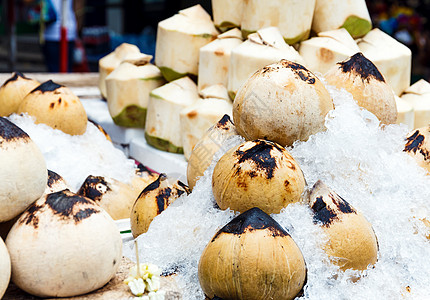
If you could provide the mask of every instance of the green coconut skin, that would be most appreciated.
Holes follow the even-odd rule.
[[[221,24],[217,25],[215,25],[218,30],[222,32],[225,32],[231,29],[236,28],[240,28],[240,26],[231,22],[227,21],[223,21]]]
[[[136,105],[132,105],[125,107],[118,115],[112,118],[115,124],[119,126],[135,128],[145,128],[147,109],[145,108],[140,107]]]
[[[368,20],[360,18],[356,16],[349,16],[341,27],[341,28],[345,28],[354,39],[362,37],[366,34],[372,29],[372,25]]]
[[[292,45],[293,45],[301,41],[308,39],[310,35],[310,30],[308,30],[300,34],[295,37],[291,38],[285,38],[284,36],[284,40],[287,44]],[[248,35],[257,32],[255,31],[249,31],[245,29],[243,29],[241,30],[243,39],[247,39]]]
[[[228,91],[228,95],[232,102],[233,101],[234,101],[236,94],[234,91]]]
[[[188,73],[179,73],[170,68],[160,66],[162,67],[159,67],[161,73],[165,80],[166,80],[169,82],[173,81],[180,78],[187,76],[191,78],[193,81],[197,82],[197,75]]]
[[[170,142],[161,138],[149,135],[146,131],[145,134],[145,138],[148,144],[152,146],[157,149],[168,152],[173,153],[182,154],[184,153],[183,148],[184,147],[179,147],[174,145]]]

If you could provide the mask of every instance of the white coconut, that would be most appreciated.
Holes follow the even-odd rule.
[[[159,87],[165,83],[165,81],[157,67],[149,63],[139,61],[132,63],[125,61],[106,77],[107,99],[109,112],[115,123],[120,126],[131,127],[137,127],[144,128],[146,119],[146,115],[150,92],[154,89]]]
[[[11,264],[9,255],[8,250],[2,239],[0,237],[0,299],[2,298],[9,284],[11,273]]]
[[[46,195],[31,205],[21,216],[12,228],[6,240],[6,244],[10,253],[12,265],[12,281],[21,289],[33,295],[41,297],[69,297],[88,293],[105,285],[115,274],[119,266],[122,256],[122,240],[116,225],[110,216],[90,199],[75,194],[67,190]]]
[[[212,85],[221,84],[227,86],[228,82],[228,71],[230,60],[230,56],[231,50],[242,43],[242,37],[239,29],[236,28],[222,34],[218,35],[217,39],[206,45],[200,48],[198,79],[198,86],[199,90],[205,89],[207,87]]]
[[[221,84],[215,84],[217,85],[212,85],[207,87],[199,92],[199,95],[204,99],[211,99],[209,98],[222,99],[228,101],[230,100],[226,86],[225,86]]]
[[[372,24],[365,0],[316,0],[314,15],[312,26],[312,30],[317,33],[325,31],[334,30],[341,28],[345,28],[354,38],[362,37],[363,36],[372,29]]]
[[[325,73],[338,62],[342,61],[360,51],[356,43],[346,29],[343,28],[326,32],[320,32],[318,36],[304,41],[300,43],[299,53],[306,62],[306,66],[313,72],[319,72],[323,74]]]
[[[192,191],[196,183],[196,182],[204,173],[211,163],[215,153],[221,149],[224,142],[230,137],[238,134],[234,125],[229,115],[224,115],[220,120],[207,131],[194,147],[188,160],[187,169],[187,179],[189,187]]]
[[[412,58],[412,54],[410,49],[389,35],[377,28],[375,28],[363,37],[358,43],[358,45],[362,53],[377,66],[379,70],[383,75],[387,82],[393,89],[398,97],[410,84]]]
[[[212,6],[214,23],[217,28],[223,32],[235,27],[240,28],[242,20],[243,9],[245,1],[243,0],[211,0]]]
[[[251,34],[249,35],[247,40],[232,50],[230,56],[230,62],[228,76],[228,89],[231,99],[234,99],[234,97],[241,85],[255,72],[266,65],[280,61],[281,59],[285,59],[302,64],[305,64],[304,60],[294,48],[285,43],[281,34],[276,27],[269,27],[257,31],[257,33]]]
[[[333,109],[333,102],[323,83],[311,72],[301,65],[287,60],[282,60],[278,63],[269,65],[259,70],[242,85],[234,101],[233,108],[233,119],[238,132],[248,140],[261,139],[271,140],[284,146],[290,146],[297,140],[307,141],[309,136],[325,129],[325,118],[328,112]]]
[[[397,119],[396,124],[403,124],[407,125],[409,130],[415,129],[414,124],[415,117],[414,114],[414,107],[409,103],[403,99],[397,96],[395,96],[396,105],[397,109]]]
[[[322,227],[329,240],[324,244],[324,249],[331,259],[333,263],[339,266],[341,270],[351,269],[364,270],[376,263],[378,251],[378,242],[371,224],[366,219],[362,214],[355,209],[346,201],[333,191],[326,186],[322,181],[318,181],[312,188],[309,195],[309,204],[314,215],[314,222]]]
[[[147,143],[161,150],[177,153],[183,153],[182,134],[180,127],[180,111],[186,107],[196,102],[199,98],[196,84],[188,77],[183,77],[153,90],[150,95],[147,114],[145,136]]]
[[[413,107],[414,113],[414,120],[413,127],[410,129],[424,127],[430,124],[430,83],[423,79],[422,79],[407,88],[401,96],[401,99],[405,101]]]
[[[129,54],[136,53],[141,53],[138,47],[134,45],[126,43],[123,43],[117,47],[114,51],[100,59],[99,62],[99,88],[102,96],[105,98],[107,97],[106,85],[105,80],[108,75],[118,66],[119,66],[123,59]]]
[[[39,148],[30,138],[25,132],[5,118],[0,117],[0,160],[3,168],[0,174],[0,222],[4,222],[12,219],[24,211],[27,206],[41,197],[45,189],[47,181],[47,169],[45,160]]]
[[[160,69],[166,80],[171,81],[187,75],[192,76],[197,76],[198,72],[199,54],[199,49],[214,40],[218,34],[209,14],[198,4],[189,8],[179,11],[179,13],[165,20],[159,22],[157,33],[155,63]]]
[[[358,105],[373,113],[383,124],[392,124],[396,123],[397,115],[397,109],[393,91],[391,87],[386,81],[375,65],[360,52],[348,59],[332,67],[324,76],[328,83],[340,89],[343,88],[351,94]]]
[[[242,31],[245,38],[249,34],[257,31],[265,27],[269,27],[271,26],[278,27],[283,37],[287,43],[291,45],[307,39],[309,37],[315,6],[315,0],[303,0],[299,1],[293,0],[286,0],[282,1],[274,0],[249,0],[245,2],[242,20]]]
[[[38,81],[25,77],[22,73],[18,72],[14,72],[11,78],[5,81],[0,88],[0,116],[7,116],[11,114],[16,112],[21,102],[27,94],[35,88],[40,84]]]

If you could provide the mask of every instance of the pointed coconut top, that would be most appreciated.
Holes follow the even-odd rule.
[[[401,56],[411,56],[412,54],[410,49],[389,35],[377,28],[375,28],[368,33],[361,39],[359,40],[358,45],[362,52],[364,52],[366,56],[373,60],[387,60]]]
[[[197,84],[188,77],[183,77],[181,78],[166,84],[154,90],[149,94],[153,97],[163,99],[174,103],[190,105],[196,101],[200,99],[198,95]]]
[[[148,63],[141,65],[137,65],[132,63],[126,62],[122,62],[117,68],[106,77],[106,80],[121,80],[126,81],[132,79],[140,79],[144,80],[155,79],[163,79],[160,71],[157,67],[152,64]]]
[[[211,242],[215,241],[222,233],[237,235],[248,233],[258,230],[265,230],[270,231],[272,236],[274,237],[278,236],[282,237],[286,236],[290,236],[288,232],[278,223],[261,209],[255,207],[242,213],[236,217],[218,231],[212,239]]]
[[[64,190],[69,188],[66,182],[63,177],[53,171],[49,170],[48,171],[48,179],[47,186],[45,190],[45,194],[48,194]]]
[[[199,94],[202,98],[207,99],[211,98],[220,99],[228,101],[230,101],[229,98],[227,88],[222,84],[217,84],[205,88],[199,92]]]
[[[414,94],[419,95],[430,94],[430,83],[423,79],[421,79],[409,87],[405,90],[404,94]]]
[[[152,60],[153,56],[142,53],[130,53],[126,55],[122,61],[123,62],[127,62],[133,64],[137,66],[142,66],[148,63]]]
[[[352,50],[352,51],[359,52],[360,50],[356,42],[355,41],[346,29],[342,28],[339,29],[317,33],[319,37],[324,37],[329,38],[336,41],[346,47]]]
[[[2,117],[0,117],[0,149],[8,147],[7,143],[15,141],[15,142],[20,141],[24,142],[25,143],[30,140],[30,138],[27,133],[22,130],[22,129],[11,122],[7,119]]]
[[[242,35],[241,31],[237,28],[235,28],[221,34],[217,36],[217,39],[221,39],[234,38],[242,40]]]
[[[385,83],[385,80],[383,76],[379,71],[375,65],[369,60],[360,52],[354,55],[347,60],[342,62],[338,63],[340,70],[344,73],[348,73],[353,74],[360,77],[362,81],[366,81],[368,82],[373,79],[380,81]]]
[[[14,72],[11,77],[4,82],[2,86],[2,87],[8,85],[8,84],[22,79],[23,80],[33,80],[27,77],[23,74],[20,72]]]
[[[135,45],[126,43],[123,43],[117,47],[114,51],[100,59],[99,62],[100,67],[112,70],[117,67],[126,56],[133,53],[135,54],[139,54],[140,52],[139,48]]]
[[[309,199],[309,204],[314,214],[314,222],[326,227],[330,227],[332,223],[340,220],[343,214],[357,214],[356,210],[346,201],[341,197],[330,189],[319,179],[312,188],[310,192]]]
[[[171,17],[160,22],[158,26],[167,30],[183,32],[193,35],[206,35],[217,36],[218,32],[215,27],[213,23],[209,14],[202,8],[200,4],[179,11],[179,13]]]
[[[259,30],[255,33],[251,34],[248,36],[248,40],[252,41],[254,43],[267,46],[273,47],[278,49],[282,49],[289,48],[288,44],[287,44],[282,36],[282,35],[277,27],[268,27]]]

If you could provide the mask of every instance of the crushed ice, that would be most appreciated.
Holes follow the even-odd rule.
[[[279,214],[271,215],[287,229],[302,251],[308,268],[308,278],[302,299],[425,299],[430,293],[430,241],[425,238],[425,227],[419,219],[429,215],[430,180],[408,155],[402,152],[408,128],[399,125],[381,126],[374,115],[358,107],[349,93],[328,86],[336,107],[326,118],[326,131],[313,135],[307,142],[298,142],[289,150],[301,166],[306,178],[309,189],[319,178],[362,213],[372,224],[379,243],[378,261],[375,266],[363,272],[360,280],[354,282],[351,278],[358,274],[351,270],[343,272],[329,262],[328,257],[320,247],[326,238],[320,228],[313,223],[310,209],[304,204],[290,205]],[[215,208],[211,187],[212,173],[218,155],[189,196],[184,196],[167,208],[162,214],[155,218],[148,231],[138,238],[140,260],[157,264],[166,271],[176,271],[178,284],[182,290],[184,299],[204,299],[197,277],[198,263],[201,253],[216,231],[234,217],[234,213],[228,210],[224,211]],[[127,256],[134,260],[133,242],[125,246]],[[238,145],[243,140],[237,137],[228,140],[230,146]]]

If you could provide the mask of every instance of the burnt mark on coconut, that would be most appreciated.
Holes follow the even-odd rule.
[[[244,234],[248,231],[259,230],[270,230],[272,237],[281,236],[279,237],[289,236],[289,233],[279,224],[272,218],[267,214],[260,209],[256,207],[248,210],[236,217],[227,224],[216,233],[211,242],[215,241],[220,234],[223,233],[238,235]]]
[[[265,173],[267,179],[272,179],[274,171],[277,167],[277,163],[275,157],[272,156],[271,152],[274,148],[281,152],[284,150],[274,143],[262,140],[253,140],[254,146],[244,151],[241,150],[241,147],[235,151],[235,154],[238,158],[238,163],[241,164],[247,161],[251,161],[256,166],[257,170],[261,171]],[[241,171],[240,167],[238,167],[235,174],[239,174]]]
[[[235,126],[234,125],[229,115],[225,114],[218,122],[216,125],[217,128],[225,130],[229,130],[231,125]]]
[[[419,151],[423,157],[424,160],[428,160],[430,157],[430,152],[422,147],[424,143],[425,138],[417,129],[413,134],[406,139],[406,143],[405,147],[403,151],[406,152],[412,152],[415,154]]]
[[[303,81],[304,81],[309,84],[315,84],[316,80],[315,77],[312,72],[307,69],[303,66],[297,63],[286,60],[281,60],[280,64],[284,67],[288,67]]]
[[[312,209],[314,213],[313,220],[315,224],[320,223],[324,226],[328,227],[333,221],[333,220],[338,218],[336,212],[331,209],[327,205],[324,201],[322,196],[319,197],[317,197],[311,208]]]
[[[188,196],[191,192],[188,186],[180,181],[178,180],[177,184],[184,190],[178,189],[178,194],[179,196],[183,194],[185,192],[186,192]]]
[[[87,177],[85,181],[82,185],[77,194],[83,196],[87,197],[95,201],[100,201],[103,195],[107,192],[111,190],[111,189],[105,179],[101,176],[93,176],[91,175]]]
[[[48,179],[47,184],[49,188],[50,188],[54,187],[52,186],[59,182],[62,181],[62,177],[56,173],[50,170],[48,170]]]
[[[164,211],[168,204],[170,196],[172,195],[172,190],[170,187],[166,187],[168,188],[161,189],[157,195],[156,194],[156,199],[158,210],[158,214],[159,214]]]
[[[160,187],[161,180],[165,180],[167,178],[165,174],[163,174],[163,173],[159,175],[157,179],[146,187],[140,194],[138,198],[140,198],[144,195]]]
[[[0,117],[0,147],[2,143],[4,141],[7,141],[6,142],[20,139],[25,140],[30,140],[30,138],[26,132],[25,132],[20,128],[6,118]]]
[[[100,212],[100,210],[93,207],[86,208],[80,209],[75,208],[84,205],[88,205],[95,206],[94,202],[84,196],[76,195],[70,193],[66,193],[62,191],[46,195],[46,205],[53,211],[54,215],[56,215],[63,219],[73,218],[76,224],[83,220],[90,217],[92,215]],[[75,213],[74,210],[78,210]]]
[[[51,80],[50,80],[41,84],[30,92],[30,93],[34,93],[38,91],[42,92],[40,93],[51,92],[56,90],[59,88],[63,87],[63,86],[56,83]]]
[[[145,166],[143,164],[139,163],[136,168],[137,168],[137,173],[146,173],[150,175],[156,174],[156,173]],[[89,121],[94,123],[97,126],[99,126],[102,127],[93,121],[89,120]]]
[[[28,78],[20,72],[14,72],[12,76],[13,77],[11,77],[4,82],[2,86],[6,86],[7,84],[15,81],[19,79],[20,78],[27,80],[30,80],[30,78]]]
[[[361,77],[362,81],[366,80],[368,83],[370,79],[375,79],[382,82],[385,82],[384,78],[375,65],[369,60],[360,52],[352,56],[349,60],[342,62],[338,63],[342,72],[347,73],[351,73],[353,72],[357,74]]]
[[[39,223],[39,219],[37,215],[37,214],[43,206],[38,205],[34,202],[22,215],[19,219],[17,223],[22,224],[33,226],[36,230],[38,227]]]
[[[329,197],[331,198],[333,202],[339,210],[343,213],[347,214],[354,213],[356,214],[356,212],[354,208],[345,200],[340,196],[341,195],[329,193]]]

